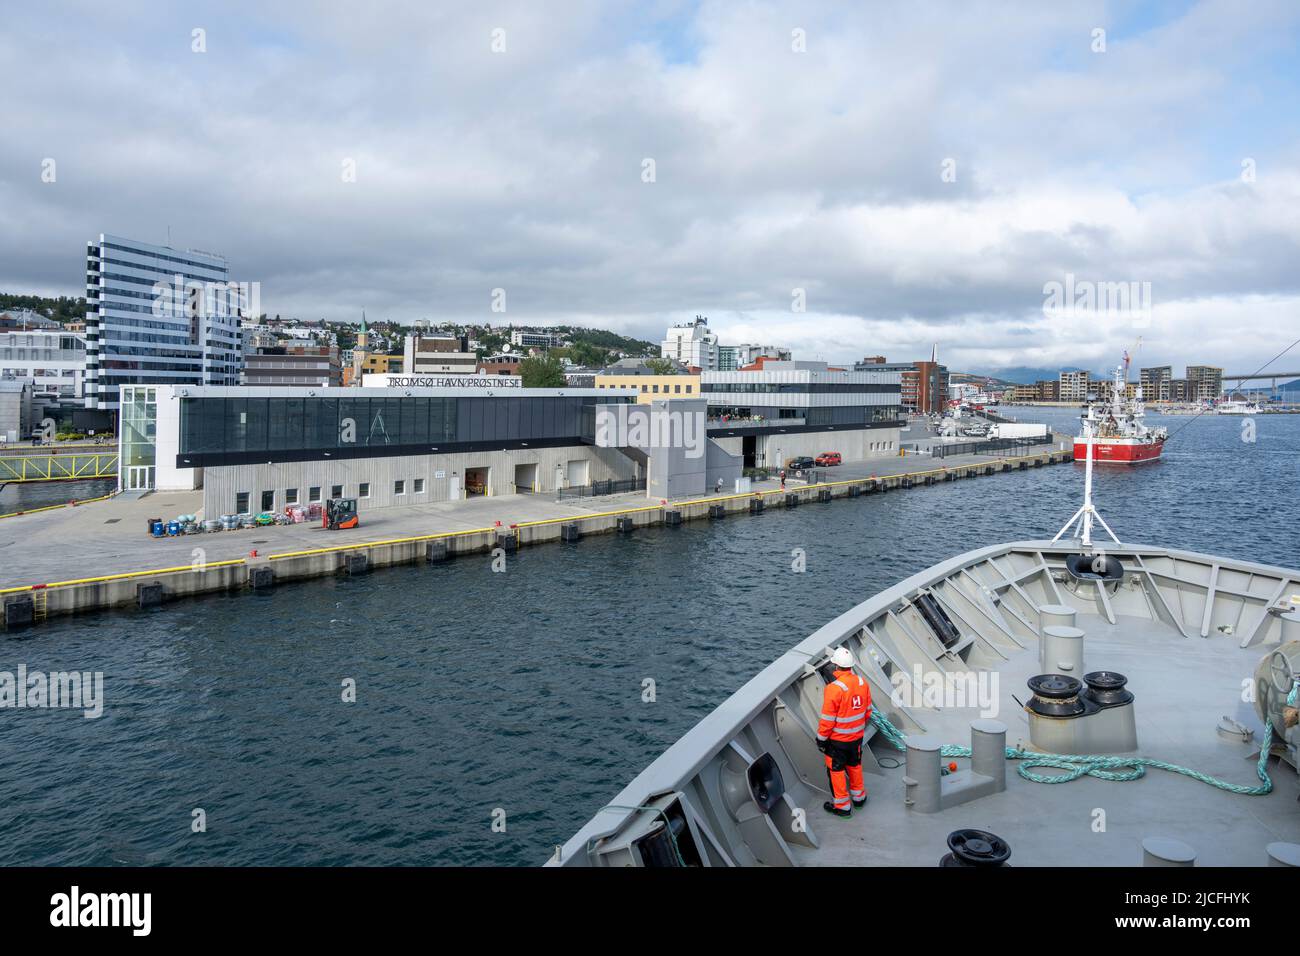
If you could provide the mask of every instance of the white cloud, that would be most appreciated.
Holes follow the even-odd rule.
[[[1247,18],[1228,2],[1205,2],[1167,24],[1135,34],[1103,3],[1070,6],[898,5],[883,12],[837,4],[486,5],[467,7],[243,4],[176,10],[161,5],[140,22],[104,5],[74,4],[9,13],[0,49],[16,94],[5,104],[0,163],[0,289],[79,292],[82,242],[103,231],[190,245],[224,251],[239,278],[260,280],[268,311],[315,316],[587,322],[659,340],[664,325],[704,312],[727,337],[783,344],[840,363],[868,353],[920,358],[935,340],[954,367],[1105,363],[1131,342],[1130,329],[1064,329],[1042,316],[1042,284],[1068,272],[1093,281],[1151,281],[1156,309],[1143,357],[1231,365],[1271,357],[1295,325],[1300,188],[1294,127],[1260,120],[1291,111],[1296,75],[1273,77],[1274,58],[1295,40],[1298,11],[1283,3],[1260,3]],[[1092,26],[1110,27],[1106,54],[1088,51]],[[510,313],[487,311],[493,287],[508,289]],[[192,26],[208,29],[208,54],[189,53]],[[39,182],[42,157],[59,159],[58,184]],[[808,313],[789,313],[792,288],[807,289]],[[1255,184],[1237,179],[1242,156],[1258,161]],[[489,31],[507,29],[507,53],[491,53]],[[642,158],[656,159],[657,183],[640,182]],[[340,182],[342,159],[357,160],[357,183]],[[790,30],[807,31],[807,53],[790,51]],[[943,159],[956,160],[957,182],[940,181]]]

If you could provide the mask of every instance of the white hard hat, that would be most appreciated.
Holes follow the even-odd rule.
[[[854,657],[851,651],[847,647],[841,646],[835,649],[831,655],[831,662],[839,668],[844,669],[851,668],[854,663]]]

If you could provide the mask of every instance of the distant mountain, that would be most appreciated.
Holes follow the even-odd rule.
[[[973,374],[981,374],[1015,384],[1032,384],[1041,380],[1058,380],[1060,371],[1082,371],[1079,367],[1068,366],[1060,368],[1013,367],[1000,369],[990,369],[976,370]],[[1092,372],[1093,376],[1100,377],[1097,372]]]

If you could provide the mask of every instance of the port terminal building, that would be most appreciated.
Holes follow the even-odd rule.
[[[706,373],[700,397],[638,402],[641,392],[630,389],[490,387],[488,376],[446,376],[434,387],[240,387],[197,385],[122,385],[119,437],[119,487],[126,492],[202,489],[204,515],[258,513],[355,496],[363,509],[458,500],[481,495],[548,494],[615,483],[619,490],[644,489],[651,499],[701,494],[721,481],[732,489],[746,466],[779,466],[785,458],[836,450],[848,461],[896,455],[899,427],[898,384],[889,385],[878,373],[840,373],[808,368],[771,369],[758,372]]]
[[[767,361],[760,370],[702,371],[700,388],[708,406],[709,436],[727,451],[740,457],[745,467],[779,468],[792,457],[815,457],[823,452],[839,452],[846,462],[897,456],[903,417],[900,368],[887,366],[851,371],[833,370],[824,362],[794,361]]]

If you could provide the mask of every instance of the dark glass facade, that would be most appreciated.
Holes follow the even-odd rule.
[[[901,385],[885,383],[799,382],[706,382],[701,385],[701,392],[706,393],[796,394],[837,394],[870,393],[874,394],[899,393]]]
[[[582,396],[516,398],[462,397],[302,397],[181,397],[179,458],[186,468],[255,462],[308,460],[326,457],[373,457],[477,450],[580,444],[594,439],[596,405],[633,401],[629,398]]]

